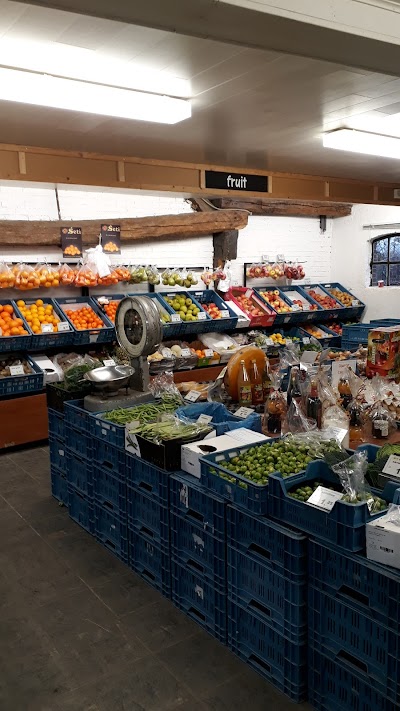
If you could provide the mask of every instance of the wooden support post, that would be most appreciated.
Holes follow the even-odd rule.
[[[222,232],[214,233],[213,238],[214,255],[213,260],[213,266],[216,268],[224,265],[225,261],[232,260],[237,258],[237,250],[238,230],[228,230]]]

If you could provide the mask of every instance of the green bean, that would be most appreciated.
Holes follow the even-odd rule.
[[[123,426],[135,420],[139,421],[141,425],[154,422],[161,413],[174,412],[181,404],[181,400],[174,396],[165,396],[162,402],[158,403],[146,403],[130,408],[119,408],[106,413],[101,417],[106,421]]]

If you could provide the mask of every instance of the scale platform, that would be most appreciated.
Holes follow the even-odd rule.
[[[103,412],[115,409],[133,407],[139,404],[146,403],[154,400],[154,396],[149,391],[141,392],[124,388],[115,393],[107,395],[108,394],[91,394],[84,397],[84,409],[90,412]]]

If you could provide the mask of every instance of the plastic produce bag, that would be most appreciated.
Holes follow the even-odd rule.
[[[76,275],[77,275],[76,269],[71,268],[68,264],[62,264],[59,270],[59,274],[60,284],[64,286],[71,286],[75,284]]]
[[[389,410],[390,399],[388,397],[388,384],[387,380],[380,376],[375,376],[365,388],[363,392],[365,398],[369,406],[366,410],[366,422],[369,433],[375,438],[387,438],[397,430],[396,420],[392,416]]]
[[[39,288],[40,284],[40,279],[37,273],[32,266],[21,263],[15,267],[15,288],[22,290],[29,290]]]
[[[349,503],[355,503],[366,502],[370,513],[375,513],[387,509],[387,503],[382,499],[373,495],[365,478],[368,464],[367,455],[365,451],[356,453],[342,462],[332,467],[333,471],[337,474],[339,478],[345,493],[343,500]]]
[[[173,374],[172,370],[170,370],[157,375],[151,379],[149,386],[149,390],[156,399],[162,398],[165,394],[174,396],[183,401],[181,397],[180,393],[176,386],[174,382]]]
[[[282,424],[282,433],[285,434],[290,433],[297,434],[295,433],[309,432],[316,429],[316,422],[306,417],[300,403],[295,400],[292,400]]]
[[[58,287],[60,282],[59,269],[45,263],[36,266],[35,270],[40,282],[40,287],[45,288]]]
[[[4,262],[0,262],[0,289],[5,288],[13,288],[15,284],[15,275],[8,265]]]
[[[109,286],[118,284],[120,280],[117,272],[116,269],[112,269],[109,274],[103,277],[98,276],[97,279],[97,283],[100,287],[100,285],[105,286]]]
[[[227,432],[240,428],[244,428],[258,432],[262,432],[261,425],[261,419],[260,415],[253,413],[244,419],[238,418],[228,411],[226,407],[221,403],[215,402],[201,403],[188,405],[178,409],[176,414],[180,417],[182,416],[191,421],[197,421],[200,415],[204,414],[213,417],[209,424],[216,430],[217,436],[223,435]]]
[[[286,395],[280,390],[283,376],[279,370],[275,371],[271,370],[270,374],[272,387],[272,390],[265,404],[263,423],[263,432],[272,435],[277,435],[281,434],[282,424],[287,412],[287,402]]]
[[[130,278],[130,272],[129,270],[126,266],[120,265],[115,268],[115,272],[118,277],[118,281],[121,282],[129,282]]]
[[[92,286],[96,286],[98,281],[97,273],[94,272],[91,268],[86,265],[82,265],[78,270],[75,277],[75,286],[82,287],[86,286],[88,287]]]
[[[151,265],[146,267],[146,273],[149,284],[156,285],[160,284],[161,278],[160,279],[160,274],[156,266]]]

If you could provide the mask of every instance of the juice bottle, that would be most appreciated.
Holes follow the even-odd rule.
[[[312,380],[310,393],[307,399],[306,413],[308,417],[316,421],[318,429],[321,429],[322,413],[322,403],[318,395],[317,382]]]
[[[272,380],[270,372],[270,366],[268,358],[266,358],[264,370],[262,375],[263,397],[264,401],[267,399],[273,388]]]
[[[252,387],[250,379],[245,365],[245,361],[241,359],[238,377],[238,400],[240,406],[251,407],[252,403]]]
[[[251,362],[250,376],[250,380],[252,388],[252,403],[254,406],[261,405],[264,401],[263,388],[262,377],[258,369],[257,364],[255,358]]]

